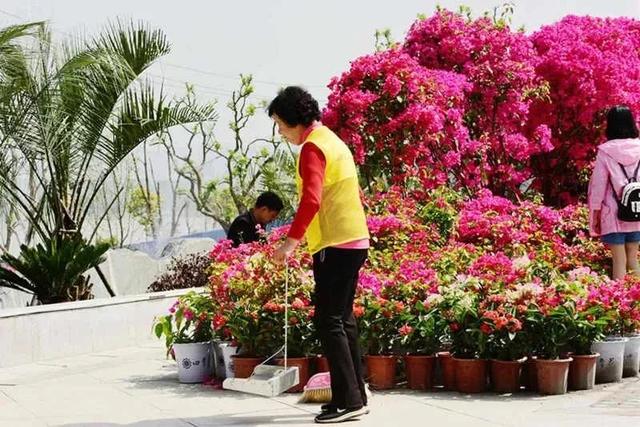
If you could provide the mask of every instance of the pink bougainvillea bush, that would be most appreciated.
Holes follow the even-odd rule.
[[[535,65],[537,60],[536,53],[529,38],[523,32],[515,32],[502,22],[495,22],[487,17],[471,20],[464,16],[445,10],[440,10],[429,18],[415,21],[409,30],[402,49],[416,59],[422,67],[453,72],[465,77],[468,83],[465,95],[464,121],[472,140],[476,142],[475,156],[477,165],[483,172],[482,185],[495,193],[505,195],[518,193],[520,185],[533,176],[529,163],[531,156],[549,151],[552,147],[550,143],[550,130],[545,123],[533,128],[524,125],[528,123],[530,106],[535,99],[544,99],[547,92],[547,84],[536,74]]]
[[[557,23],[543,27],[530,36],[537,53],[536,73],[549,84],[549,101],[536,100],[531,109],[532,125],[543,124],[552,128],[552,142],[554,149],[535,160],[534,167],[536,178],[535,185],[544,195],[548,202],[557,205],[564,205],[578,199],[585,194],[591,163],[595,157],[597,145],[604,141],[604,114],[609,107],[618,104],[626,104],[640,116],[640,86],[636,83],[640,77],[640,21],[626,18],[606,18],[567,16]]]
[[[414,58],[396,48],[386,51],[361,57],[352,62],[350,70],[330,83],[332,91],[322,120],[325,124],[335,130],[352,148],[356,162],[361,165],[361,172],[370,181],[382,174],[394,184],[403,185],[414,183],[416,188],[434,188],[451,181],[475,188],[481,182],[477,165],[469,163],[477,148],[469,139],[467,129],[463,124],[464,96],[467,84],[463,76],[439,70],[430,70],[420,66]]]
[[[472,192],[485,187],[495,194],[519,200],[524,193],[541,192],[547,205],[562,206],[584,199],[587,180],[597,145],[603,142],[604,112],[615,104],[627,104],[639,115],[640,99],[640,21],[624,18],[567,17],[530,35],[512,29],[502,20],[495,21],[486,17],[475,19],[445,10],[439,10],[432,15],[414,22],[403,43],[391,49],[355,59],[349,69],[330,83],[331,93],[322,119],[351,146],[367,183],[383,176],[393,183],[429,189],[445,184]],[[422,197],[425,192],[417,191],[414,197]]]

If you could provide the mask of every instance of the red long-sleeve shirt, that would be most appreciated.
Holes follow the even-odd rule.
[[[312,143],[305,143],[300,153],[299,168],[299,172],[302,179],[302,188],[300,202],[298,208],[288,235],[291,238],[298,240],[302,239],[308,226],[319,210],[322,197],[322,191],[324,179],[326,160],[322,152],[317,146]]]

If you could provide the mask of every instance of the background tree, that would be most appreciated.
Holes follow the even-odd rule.
[[[272,126],[270,136],[263,138],[246,138],[246,131],[248,124],[258,111],[258,107],[250,101],[253,93],[252,76],[241,75],[239,89],[233,91],[231,98],[227,105],[231,113],[232,118],[229,124],[231,131],[231,140],[227,143],[221,142],[214,133],[214,122],[198,123],[192,126],[182,126],[187,136],[186,152],[180,152],[174,142],[175,135],[165,132],[159,140],[164,146],[174,168],[187,184],[187,190],[183,192],[193,201],[197,210],[204,215],[213,219],[226,231],[234,217],[252,207],[260,191],[271,190],[280,195],[285,203],[285,207],[282,218],[292,213],[292,198],[295,194],[295,187],[293,179],[295,168],[295,159],[290,147],[277,137]],[[188,86],[187,95],[179,103],[189,109],[195,101],[195,94],[192,87]],[[210,177],[211,169],[224,171],[217,176]]]
[[[92,218],[99,219],[100,215],[110,204],[113,194],[120,193],[109,210],[97,234],[97,241],[106,241],[110,243],[112,247],[122,247],[128,243],[133,231],[133,220],[128,210],[128,206],[131,192],[133,188],[130,171],[131,167],[131,162],[125,160],[114,172],[107,183],[102,188],[96,204],[96,208]]]
[[[537,178],[534,185],[544,195],[546,204],[563,206],[585,198],[588,182],[598,145],[604,141],[605,115],[608,108],[618,104],[626,104],[633,110],[637,120],[640,114],[640,87],[637,82],[640,77],[640,21],[627,18],[607,18],[567,16],[558,22],[541,28],[530,36],[538,56],[536,72],[549,83],[549,100],[538,100],[532,106],[532,116],[534,124],[543,124],[552,129],[553,150],[535,157],[534,164]]]

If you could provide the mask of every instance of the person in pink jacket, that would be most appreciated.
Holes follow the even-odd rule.
[[[588,196],[590,231],[591,236],[599,236],[602,242],[610,248],[613,262],[612,279],[623,278],[629,270],[637,274],[640,270],[638,264],[638,248],[640,240],[640,222],[630,222],[618,220],[618,203],[624,186],[631,180],[640,178],[638,174],[638,166],[640,162],[640,144],[638,129],[632,113],[627,106],[615,106],[608,111],[606,133],[607,141],[599,146],[592,175],[589,183]]]

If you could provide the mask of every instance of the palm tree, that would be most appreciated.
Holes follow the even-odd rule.
[[[177,125],[212,120],[217,116],[213,106],[186,105],[169,101],[161,90],[157,94],[151,81],[142,77],[146,69],[171,49],[163,31],[150,29],[141,23],[117,23],[109,26],[96,37],[84,42],[69,43],[56,50],[51,43],[50,34],[44,24],[38,23],[10,27],[0,30],[0,186],[9,202],[17,204],[30,225],[27,243],[34,237],[41,242],[43,250],[37,253],[51,255],[52,247],[72,258],[92,242],[100,224],[120,193],[115,195],[93,228],[88,227],[87,217],[101,189],[116,166],[134,149],[151,136]],[[25,283],[17,284],[7,272],[0,271],[0,285],[33,292],[33,288],[25,288]],[[106,248],[90,252],[95,259],[87,264],[92,267],[98,264]],[[7,256],[3,256],[4,261],[17,269],[22,264]],[[77,249],[72,251],[60,251],[67,242]],[[69,287],[77,281],[76,277],[64,279]],[[19,179],[8,179],[15,170]],[[22,252],[26,257],[28,247],[23,246]],[[78,238],[84,243],[77,246]]]

